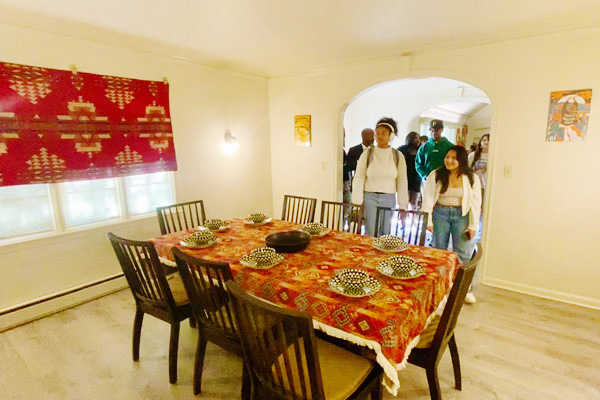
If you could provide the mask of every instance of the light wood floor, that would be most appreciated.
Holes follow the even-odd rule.
[[[130,292],[125,290],[0,334],[0,399],[239,399],[242,363],[238,358],[210,344],[206,358],[202,395],[195,397],[192,393],[192,371],[196,332],[184,322],[181,333],[179,356],[179,379],[176,385],[169,385],[167,360],[169,325],[150,317],[145,318],[142,334],[140,362],[133,362],[131,358],[131,335],[134,307]],[[600,312],[518,294],[481,285],[478,295],[479,303],[463,307],[456,334],[463,370],[463,391],[454,390],[450,359],[447,353],[439,366],[443,399],[534,399],[555,400],[600,399]],[[398,398],[427,400],[429,396],[424,371],[409,365],[402,375],[402,386]],[[386,399],[394,398],[386,393]]]

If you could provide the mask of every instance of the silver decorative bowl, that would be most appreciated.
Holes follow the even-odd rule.
[[[205,221],[203,226],[210,229],[211,230],[217,230],[226,225],[225,221],[218,219],[210,219]]]
[[[249,253],[249,257],[255,261],[257,265],[261,266],[266,265],[272,262],[277,255],[275,249],[268,247],[263,247],[259,248],[255,248]]]
[[[412,257],[401,255],[390,257],[390,258],[379,263],[376,269],[383,274],[394,278],[405,279],[409,279],[418,277],[425,274],[423,268],[419,265],[416,262]]]
[[[372,295],[381,289],[382,283],[378,279],[369,276],[366,272],[354,269],[347,269],[343,270],[339,270],[338,274],[329,280],[329,285],[332,290],[340,294],[350,297],[363,297]]]
[[[336,275],[339,279],[340,283],[344,290],[349,293],[356,294],[362,291],[369,277],[368,273],[364,271],[356,269],[343,269],[338,271]]]
[[[399,247],[405,244],[406,242],[401,238],[396,236],[390,235],[382,235],[382,236],[378,238],[378,240],[379,246],[385,249],[394,249]]]
[[[264,221],[267,217],[265,214],[261,213],[253,213],[249,215],[248,220],[253,222],[254,223],[260,223]]]
[[[184,242],[190,244],[206,244],[215,240],[216,240],[216,237],[212,231],[208,230],[205,230],[194,233],[185,239],[184,238]]]
[[[302,230],[310,234],[318,234],[322,232],[325,228],[325,226],[321,223],[307,223],[309,224],[305,224],[302,228]]]

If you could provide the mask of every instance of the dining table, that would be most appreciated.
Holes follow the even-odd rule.
[[[204,259],[228,263],[236,282],[248,293],[282,307],[308,313],[312,316],[314,327],[333,337],[370,348],[376,355],[376,360],[385,372],[384,386],[395,396],[400,386],[400,371],[405,368],[410,351],[419,342],[419,336],[435,315],[441,313],[460,262],[454,252],[434,248],[412,245],[400,253],[385,252],[373,247],[373,237],[333,230],[322,236],[313,236],[305,250],[285,254],[282,262],[268,269],[258,269],[243,265],[240,260],[253,249],[265,246],[265,237],[272,233],[302,229],[300,224],[274,219],[263,225],[250,224],[243,217],[228,221],[228,229],[215,233],[219,240],[207,248],[192,248],[185,246],[182,240],[194,233],[194,229],[171,233],[151,239],[162,262],[175,267],[172,249],[177,248],[188,254]],[[349,297],[330,288],[329,282],[339,270],[348,268],[363,270],[381,282],[381,288],[374,294],[362,297]],[[382,274],[376,269],[378,264],[396,254],[410,256],[422,267],[424,274],[412,279],[397,279]]]

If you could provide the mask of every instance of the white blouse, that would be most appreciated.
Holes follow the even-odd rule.
[[[481,211],[482,196],[480,178],[475,174],[473,174],[473,183],[472,187],[469,180],[466,175],[462,175],[462,185],[463,195],[461,201],[462,216],[469,215],[469,222],[467,228],[476,231],[478,227]],[[426,181],[424,191],[423,203],[421,211],[428,212],[428,227],[433,227],[432,212],[434,207],[439,200],[441,187],[441,182],[436,182],[435,175],[436,171],[434,170],[429,175]]]
[[[375,192],[393,194],[397,193],[397,203],[400,208],[405,209],[408,203],[408,185],[405,159],[401,152],[398,152],[398,166],[395,165],[394,157],[391,147],[383,149],[374,146],[372,152],[373,156],[367,168],[367,160],[369,151],[365,150],[361,155],[358,161],[352,187],[352,203],[357,204],[363,204],[363,192]]]
[[[448,187],[445,193],[440,193],[437,204],[449,207],[460,207],[462,202],[463,191],[462,187],[458,188],[452,188]]]

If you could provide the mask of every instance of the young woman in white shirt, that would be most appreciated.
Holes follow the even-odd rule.
[[[476,174],[480,177],[482,185],[482,189],[485,189],[487,169],[488,160],[489,138],[489,134],[484,134],[480,139],[477,145],[477,149],[473,152],[468,155],[468,164]]]
[[[376,147],[370,147],[362,153],[358,161],[356,171],[353,182],[352,203],[364,205],[364,216],[367,234],[373,235],[375,231],[375,223],[377,207],[384,207],[405,209],[408,202],[408,185],[405,159],[401,152],[391,147],[390,143],[397,132],[397,123],[391,118],[382,118],[377,122],[375,131]],[[384,233],[389,232],[389,220],[384,225]]]
[[[447,249],[452,236],[452,250],[457,253],[460,260],[464,265],[470,260],[475,246],[475,238],[479,222],[481,207],[481,186],[479,177],[469,168],[466,149],[461,146],[454,146],[447,151],[443,166],[431,172],[426,181],[425,185],[422,211],[429,213],[427,229],[433,233],[433,240],[432,245],[437,248]],[[467,302],[475,302],[474,294],[470,293],[467,298]]]

